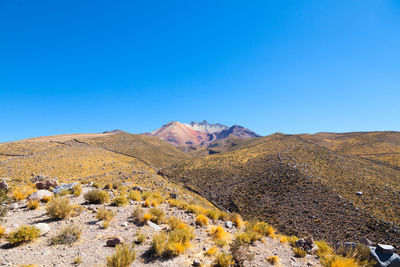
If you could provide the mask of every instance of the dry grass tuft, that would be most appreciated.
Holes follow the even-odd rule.
[[[40,205],[39,200],[35,199],[31,199],[33,200],[28,200],[27,207],[30,210],[34,210],[38,208],[39,208]]]
[[[120,195],[118,196],[117,196],[113,199],[112,204],[119,207],[122,206],[126,206],[128,203],[129,202],[127,196],[125,195]]]
[[[159,257],[167,258],[177,256],[185,252],[191,245],[190,240],[194,238],[193,229],[191,228],[187,228],[185,229],[176,229],[169,232],[162,232],[154,236],[153,235],[152,248],[153,252]]]
[[[217,252],[218,254],[219,249],[215,246],[212,247],[205,252],[205,255],[211,257],[209,256],[214,256]]]
[[[96,214],[96,218],[99,220],[110,221],[114,218],[114,214],[112,210],[101,207]]]
[[[204,226],[208,226],[209,224],[208,219],[205,215],[201,214],[200,214],[195,218],[195,222],[197,226],[198,225],[202,227]]]
[[[214,243],[221,247],[227,245],[228,241],[230,237],[230,234],[223,229],[219,224],[218,226],[214,226],[209,229],[209,234],[213,239]]]
[[[158,224],[160,224],[164,222],[165,220],[165,214],[163,210],[158,208],[151,208],[149,211],[151,217],[150,220],[155,223]]]
[[[23,225],[16,230],[12,232],[7,236],[7,240],[12,246],[16,246],[21,244],[30,242],[40,236],[40,230],[33,226],[29,226]]]
[[[213,263],[215,267],[229,267],[234,265],[235,263],[233,259],[232,255],[228,254],[224,252],[217,254],[215,261]]]
[[[271,256],[267,258],[267,262],[268,262],[272,265],[280,264],[279,263],[280,260],[278,256]]]
[[[67,244],[71,244],[77,241],[80,237],[82,232],[82,228],[81,226],[76,224],[72,224],[72,225],[65,226],[65,227],[61,229],[59,233],[51,239],[50,244],[53,245],[59,244],[60,245]]]
[[[73,212],[74,206],[69,204],[71,203],[70,202],[68,198],[64,197],[58,197],[56,198],[55,198],[46,205],[46,209],[47,213],[51,218],[56,219],[64,219],[71,215],[72,210]]]
[[[117,245],[116,247],[116,251],[113,255],[106,258],[107,264],[108,267],[129,267],[133,263],[136,258],[136,253],[134,249],[134,246],[130,246],[126,244],[121,244],[123,245]]]
[[[104,191],[97,189],[95,189],[88,192],[84,195],[85,200],[92,204],[102,204],[107,203],[110,201],[110,197],[108,193]]]
[[[12,192],[12,196],[15,200],[19,201],[25,199],[34,192],[36,191],[36,189],[30,186],[17,186]]]

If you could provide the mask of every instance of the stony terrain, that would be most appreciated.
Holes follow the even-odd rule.
[[[148,252],[150,248],[152,234],[159,231],[147,226],[137,226],[130,217],[134,207],[142,206],[143,202],[131,201],[129,205],[122,207],[106,205],[110,209],[114,211],[116,215],[107,229],[103,229],[95,216],[96,210],[105,205],[87,205],[82,195],[78,197],[69,196],[72,202],[80,205],[86,209],[79,216],[61,220],[50,220],[43,206],[36,210],[27,210],[25,200],[17,203],[13,210],[9,211],[4,225],[8,232],[22,225],[33,225],[37,223],[47,223],[50,227],[50,231],[32,243],[15,247],[9,247],[4,239],[0,239],[0,266],[18,266],[24,264],[36,264],[40,266],[74,266],[74,259],[78,256],[82,257],[82,266],[97,266],[104,265],[106,256],[113,254],[114,248],[105,246],[107,239],[117,236],[123,237],[126,243],[132,243],[137,239],[136,235],[139,230],[147,237],[145,243],[135,246],[138,257],[132,266],[191,266],[196,259],[202,263],[208,265],[212,263],[213,257],[204,256],[205,249],[212,247],[213,243],[207,232],[208,227],[195,227],[194,221],[194,215],[170,206],[165,202],[158,207],[165,211],[167,217],[176,216],[195,228],[195,238],[192,242],[192,247],[184,254],[168,260],[162,260],[150,257]],[[258,241],[249,248],[254,254],[254,259],[245,266],[270,266],[265,258],[275,255],[279,257],[281,266],[319,266],[316,256],[309,255],[305,258],[295,258],[292,249],[289,245],[280,243],[277,239],[265,237],[265,242]],[[49,241],[64,225],[78,224],[83,227],[82,235],[79,241],[71,245],[50,245]],[[240,230],[234,227],[230,229],[225,229],[233,235]],[[93,189],[88,186],[83,186],[83,193]],[[219,220],[211,222],[215,225],[225,225]],[[160,228],[168,228],[166,224],[161,224]],[[222,250],[229,250],[225,246]]]

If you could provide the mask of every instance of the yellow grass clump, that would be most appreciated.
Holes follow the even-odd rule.
[[[150,220],[151,220],[152,217],[151,214],[147,213],[145,214],[144,214],[142,218],[144,219],[141,219],[145,222],[146,222]]]
[[[203,226],[208,226],[209,222],[208,223],[208,218],[204,215],[203,214],[199,214],[195,219],[196,226],[197,225],[198,225],[202,227]]]
[[[19,201],[25,199],[34,192],[36,191],[36,189],[30,186],[24,185],[26,186],[19,186],[15,188],[12,192],[12,196],[15,200]]]
[[[237,228],[242,228],[244,226],[244,222],[241,216],[237,213],[231,213],[229,216],[230,221],[231,221],[235,224]]]
[[[209,256],[214,256],[217,252],[218,254],[219,249],[215,246],[212,247],[205,252],[205,255],[211,257]]]
[[[127,197],[125,196],[127,195],[119,195],[117,196],[113,199],[112,204],[119,207],[122,206],[126,206],[128,203],[129,202]]]
[[[110,221],[114,218],[114,213],[110,210],[103,207],[101,208],[100,208],[96,214],[96,218],[99,220]]]
[[[123,245],[118,245],[117,244],[115,253],[112,256],[106,257],[107,265],[109,267],[126,267],[131,266],[131,265],[134,261],[136,258],[136,253],[133,246],[130,246],[126,244],[121,244]]]
[[[210,227],[209,234],[213,239],[214,243],[222,247],[223,246],[227,245],[228,241],[230,237],[230,234],[223,229],[220,225],[216,226]]]
[[[193,229],[191,228],[187,228],[185,229],[176,229],[171,231],[167,233],[163,232],[154,236],[153,235],[152,248],[155,254],[160,257],[165,257],[165,258],[177,256],[185,252],[191,245],[190,240],[194,238]]]
[[[279,264],[279,259],[280,261],[279,257],[274,255],[275,256],[271,256],[267,258],[267,262],[268,262],[273,265]]]
[[[228,254],[224,252],[217,254],[216,258],[214,262],[214,266],[219,267],[229,267],[234,265],[235,264],[235,260],[234,262],[232,255]]]
[[[31,210],[35,210],[35,209],[39,208],[40,205],[39,200],[35,199],[30,199],[32,200],[29,200],[27,204],[27,208]]]
[[[59,198],[55,198],[46,205],[46,209],[47,213],[51,218],[58,219],[64,219],[71,215],[71,213],[74,209],[74,205],[70,205],[70,202],[68,198],[64,197],[57,197]]]
[[[38,237],[39,237],[40,231],[40,230],[33,226],[31,226],[23,225],[16,230],[12,232],[7,236],[7,240],[11,245],[16,246],[21,244],[30,242]]]

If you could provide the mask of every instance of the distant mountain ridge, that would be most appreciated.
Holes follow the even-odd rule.
[[[243,126],[235,125],[230,127],[219,123],[210,124],[205,120],[201,122],[192,122],[188,124],[175,121],[169,122],[158,129],[150,133],[145,133],[145,135],[155,136],[177,147],[191,146],[192,147],[204,146],[215,140],[224,139],[233,136],[240,138],[250,138],[259,137],[261,136]]]

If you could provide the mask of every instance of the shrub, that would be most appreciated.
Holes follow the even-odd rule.
[[[208,223],[208,218],[204,215],[203,214],[199,214],[196,218],[195,221],[196,225],[198,225],[202,227],[203,226],[208,226],[209,222]]]
[[[13,190],[12,195],[13,198],[18,201],[25,199],[34,192],[37,190],[29,186],[18,186]]]
[[[41,200],[41,202],[46,203],[50,202],[53,198],[52,196],[44,196]]]
[[[128,197],[127,199],[126,195],[121,195],[117,196],[113,199],[112,204],[116,206],[124,206],[128,204]]]
[[[155,223],[160,224],[164,222],[165,220],[165,215],[164,211],[158,208],[152,208],[149,210],[151,217],[151,219],[150,220]]]
[[[271,256],[267,258],[267,261],[272,265],[280,264],[279,263],[279,257],[277,256]]]
[[[0,225],[0,239],[5,233],[5,228],[4,227]]]
[[[250,261],[254,258],[254,254],[251,253],[249,247],[248,243],[243,243],[240,239],[236,238],[235,239],[230,245],[230,252],[234,260],[238,266],[244,266],[245,260]]]
[[[360,266],[356,261],[356,260],[352,258],[348,258],[339,256],[335,256],[331,258],[329,265],[325,265],[325,266],[336,267],[356,267]]]
[[[136,244],[141,244],[146,240],[146,236],[139,230],[137,233],[137,237]]]
[[[287,243],[288,241],[288,237],[284,235],[279,235],[279,239],[280,243]]]
[[[169,226],[171,230],[180,229],[184,229],[188,227],[183,221],[178,218],[173,216],[173,217],[168,218],[167,223]]]
[[[298,240],[300,239],[296,236],[292,235],[292,236],[287,237],[288,241],[289,244],[294,247],[296,243],[297,239]]]
[[[71,224],[62,228],[58,234],[52,238],[50,242],[52,246],[53,245],[60,244],[58,245],[67,244],[71,244],[75,242],[80,238],[82,231],[82,227],[76,224]]]
[[[39,200],[35,199],[31,199],[33,200],[29,200],[27,204],[27,208],[30,210],[34,210],[38,208],[39,208],[40,204],[39,205]]]
[[[123,244],[121,245],[117,245],[116,247],[116,251],[113,255],[106,258],[107,264],[108,267],[129,267],[134,261],[136,257],[136,253],[134,249],[134,246],[128,246],[127,244]]]
[[[150,201],[148,199],[146,200],[145,200],[144,204],[143,202],[143,207],[150,207],[151,205]]]
[[[97,189],[95,189],[88,192],[84,195],[85,200],[92,204],[101,204],[108,203],[110,200],[109,194],[107,192]]]
[[[133,191],[130,191],[128,195],[129,199],[133,200],[138,202],[141,201],[141,195],[139,191],[131,190]]]
[[[183,253],[187,248],[191,247],[190,240],[194,238],[193,229],[191,228],[187,228],[185,229],[176,229],[169,232],[170,233],[162,232],[154,236],[153,237],[152,245],[152,249],[155,254],[160,257],[164,257],[166,258],[176,256]]]
[[[215,246],[212,247],[205,252],[205,255],[208,256],[213,256],[220,250]]]
[[[142,208],[138,207],[134,209],[131,216],[137,224],[138,224],[142,225],[145,221],[143,219],[144,214],[144,210]]]
[[[232,255],[222,252],[217,255],[215,260],[214,262],[214,266],[219,267],[229,267],[234,265],[235,263],[233,259]]]
[[[150,220],[151,220],[152,216],[150,214],[146,213],[143,215],[143,216],[141,221],[146,222]]]
[[[206,216],[211,219],[213,220],[217,220],[219,217],[219,212],[217,210],[213,209],[207,209],[205,212]]]
[[[71,192],[69,189],[62,189],[57,195],[58,197],[63,196],[69,195]]]
[[[82,263],[82,259],[81,256],[77,256],[74,260],[74,264],[77,265],[81,264]]]
[[[187,212],[195,214],[199,214],[204,212],[204,208],[201,206],[193,204],[189,205],[188,205],[186,209]]]
[[[150,205],[155,206],[157,206],[165,201],[165,199],[158,193],[153,193],[149,191],[147,191],[142,193],[142,197],[145,201],[146,207],[149,207]]]
[[[110,221],[106,220],[105,219],[102,223],[102,227],[103,229],[107,229],[110,225]]]
[[[99,220],[110,221],[114,218],[114,214],[111,210],[104,208],[100,208],[96,214],[96,218]]]
[[[226,232],[220,225],[218,226],[211,227],[210,231],[209,229],[209,234],[213,239],[215,244],[216,244],[222,247],[226,245],[230,236],[228,232]]]
[[[40,233],[40,230],[33,226],[28,226],[24,225],[20,227],[15,231],[11,232],[7,237],[7,241],[13,246],[18,245],[25,243],[27,243],[33,240],[38,237],[39,237]]]
[[[333,253],[333,249],[324,241],[315,241],[316,246],[317,244],[318,250],[316,251],[316,255],[320,257],[322,257],[324,255],[331,255]]]
[[[268,232],[268,228],[269,228],[268,224],[264,222],[258,222],[254,224],[252,228],[254,231],[262,235],[262,236],[266,236]]]
[[[72,190],[72,194],[75,196],[80,196],[82,192],[82,188],[80,184],[76,184],[78,185],[73,186]]]
[[[366,245],[362,244],[356,244],[358,245],[354,248],[346,248],[342,246],[336,251],[336,254],[345,258],[351,258],[358,262],[360,266],[374,266],[378,263],[370,257],[370,250]],[[329,255],[332,250],[326,249],[327,250],[324,254],[320,253],[321,257],[321,263],[325,261],[324,257],[329,259]],[[319,242],[318,243],[323,246],[324,245]]]
[[[229,217],[228,215],[230,221],[231,221],[235,224],[237,228],[242,228],[244,226],[244,222],[241,216],[237,213],[231,213],[230,215],[229,213]]]
[[[68,198],[62,197],[58,197],[60,198],[55,198],[50,202],[46,205],[46,209],[47,213],[51,218],[58,219],[63,219],[68,217],[71,213],[74,207],[73,205],[70,205],[70,202]]]
[[[305,257],[307,253],[304,249],[298,248],[297,247],[293,249],[295,257],[302,258],[304,258]]]
[[[170,206],[180,208],[178,209],[186,210],[188,206],[188,204],[182,200],[174,199],[169,199],[168,202],[170,205]]]

